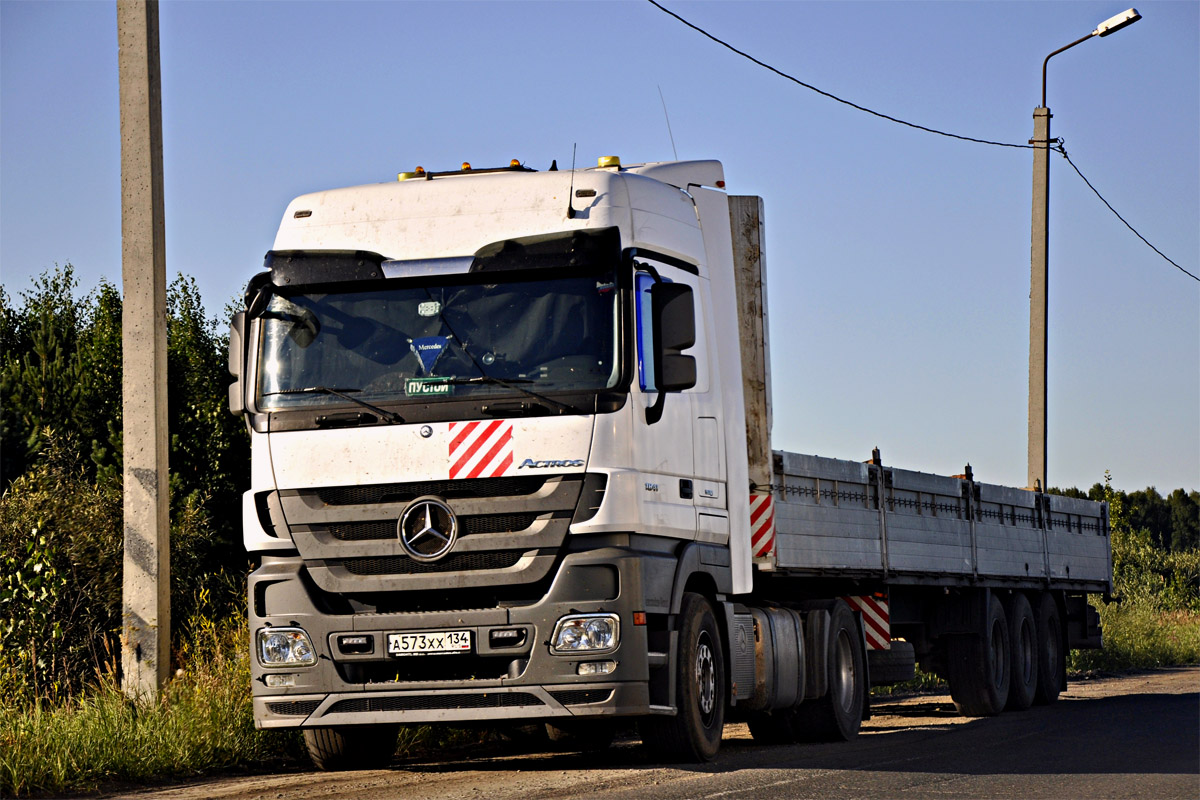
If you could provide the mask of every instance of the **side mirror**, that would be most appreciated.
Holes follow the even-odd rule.
[[[693,290],[686,284],[658,282],[650,289],[655,350],[655,385],[659,392],[677,392],[696,386],[697,374],[695,358],[680,352],[695,345],[695,321],[693,297]]]
[[[693,290],[688,285],[658,281],[650,289],[650,297],[654,351],[654,382],[658,395],[653,405],[646,409],[646,424],[654,424],[661,419],[667,393],[683,391],[696,385],[697,371],[695,357],[683,355],[681,351],[695,345],[695,320]]]
[[[246,316],[246,312],[238,312],[232,318],[229,338],[228,371],[236,379],[228,386],[228,400],[230,412],[236,416],[242,416],[245,411],[244,387],[241,379],[244,362],[244,336]]]

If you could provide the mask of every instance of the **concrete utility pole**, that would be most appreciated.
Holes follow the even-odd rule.
[[[1031,280],[1030,303],[1027,487],[1047,489],[1047,364],[1049,159],[1051,114],[1046,101],[1047,68],[1050,58],[1096,36],[1105,37],[1141,19],[1136,9],[1131,8],[1102,22],[1094,31],[1051,53],[1044,59],[1042,73],[1042,103],[1034,112],[1034,136],[1029,142],[1033,147],[1033,185],[1031,239]]]
[[[1028,471],[1027,486],[1031,489],[1038,487],[1045,489],[1047,458],[1046,434],[1047,420],[1047,332],[1048,302],[1048,235],[1050,110],[1043,106],[1034,110],[1033,165],[1030,314],[1029,327]]]
[[[160,69],[157,0],[117,0],[121,148],[123,318],[123,413],[124,549],[122,659],[124,692],[130,696],[155,696],[168,677],[170,650],[168,458],[165,234],[164,219]]]

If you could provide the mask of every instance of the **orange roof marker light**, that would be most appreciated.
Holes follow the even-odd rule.
[[[425,176],[425,171],[423,167],[417,166],[414,171],[398,173],[397,177],[398,181],[404,181]]]
[[[516,168],[521,166],[520,160],[515,158],[510,160],[510,168]]]
[[[461,167],[462,171],[470,171],[472,168],[469,162],[463,161]]]

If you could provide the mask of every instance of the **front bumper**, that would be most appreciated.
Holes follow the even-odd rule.
[[[534,604],[495,608],[389,613],[330,613],[321,610],[323,599],[298,558],[268,558],[250,578],[250,636],[263,626],[301,627],[310,635],[318,663],[308,668],[263,667],[255,651],[251,658],[254,713],[257,727],[314,727],[384,723],[470,722],[506,719],[541,719],[589,716],[627,716],[669,711],[650,704],[647,626],[634,624],[634,611],[645,611],[643,585],[652,577],[670,573],[671,557],[607,547],[565,555],[544,597]],[[548,641],[557,620],[569,614],[610,612],[620,616],[621,641],[610,653],[552,655]],[[389,656],[385,653],[388,633],[464,630],[472,631],[472,652],[448,655]],[[349,635],[370,637],[371,652],[343,653],[338,638]],[[578,665],[587,661],[612,661],[616,668],[608,675],[578,675]],[[267,687],[267,674],[290,674],[293,686]],[[518,643],[510,633],[498,640],[493,631],[521,631]]]

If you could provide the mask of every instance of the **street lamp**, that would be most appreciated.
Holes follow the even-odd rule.
[[[1046,490],[1047,351],[1048,273],[1047,267],[1049,183],[1050,111],[1046,103],[1046,69],[1050,58],[1095,36],[1104,37],[1141,19],[1136,9],[1131,8],[1102,22],[1089,34],[1049,54],[1043,62],[1042,77],[1042,103],[1034,112],[1034,134],[1029,143],[1033,146],[1033,185],[1032,204],[1029,381],[1028,420],[1028,488]]]

